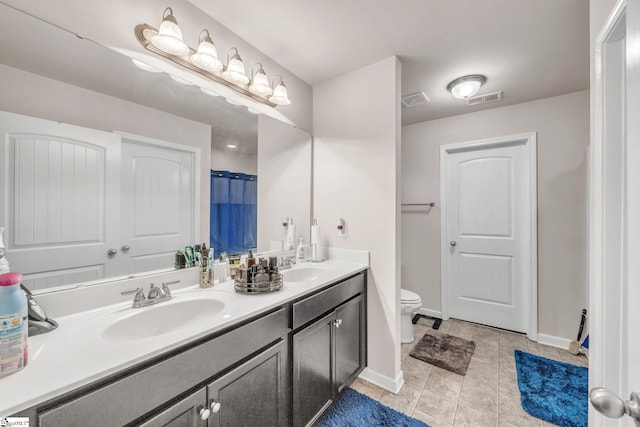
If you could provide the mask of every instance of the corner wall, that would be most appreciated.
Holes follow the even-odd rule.
[[[399,188],[400,130],[400,62],[395,56],[335,78],[313,87],[314,136],[313,173],[313,213],[323,231],[322,245],[331,247],[368,250],[370,254],[370,267],[368,278],[368,369],[377,383],[391,389],[398,388],[402,381],[400,366],[400,309],[399,304],[400,284],[399,280],[400,224],[398,192]],[[339,218],[346,220],[347,238],[338,238],[335,226]]]
[[[582,308],[586,308],[588,288],[587,279],[587,217],[587,184],[589,132],[589,90],[565,95],[406,126],[402,127],[402,203],[417,203],[436,202],[435,207],[428,211],[410,208],[402,212],[402,287],[412,290],[421,296],[424,307],[433,314],[439,314],[441,306],[440,261],[440,180],[439,151],[441,145],[528,132],[537,132],[538,184],[538,329],[540,340],[552,344],[563,345],[564,341],[574,339]]]

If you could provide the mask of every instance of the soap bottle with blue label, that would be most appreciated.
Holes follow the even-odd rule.
[[[24,294],[21,289],[20,284],[22,280],[22,274],[14,272],[8,272],[0,275],[0,377],[16,372],[22,369],[27,365],[28,355],[27,336],[28,338],[28,314],[27,301]]]

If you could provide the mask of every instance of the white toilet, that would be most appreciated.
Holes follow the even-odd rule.
[[[414,336],[412,320],[413,315],[418,309],[422,307],[422,302],[420,296],[413,292],[405,289],[401,289],[401,343],[410,343],[414,341]]]

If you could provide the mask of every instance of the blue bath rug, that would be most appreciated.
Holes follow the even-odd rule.
[[[588,368],[559,362],[520,351],[515,349],[515,357],[519,389],[521,394],[521,405],[526,412],[535,417],[562,427],[587,427],[588,419]]]
[[[418,420],[407,416],[381,404],[378,402],[348,387],[338,398],[332,407],[320,418],[315,427],[428,427],[426,424]]]

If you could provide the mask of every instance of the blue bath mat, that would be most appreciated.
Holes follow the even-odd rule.
[[[515,355],[518,383],[521,395],[521,405],[525,411],[535,417],[562,427],[587,427],[588,417],[588,368],[559,362],[520,351],[515,349]]]
[[[339,397],[331,408],[320,418],[315,427],[428,427],[426,424],[418,420],[407,416],[381,404],[378,402],[348,387]]]

